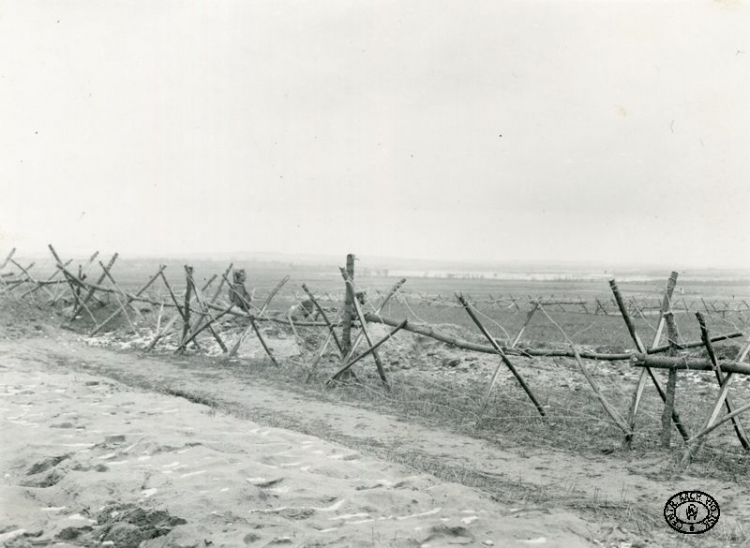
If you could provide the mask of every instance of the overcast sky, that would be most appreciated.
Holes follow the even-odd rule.
[[[0,5],[0,254],[15,245],[21,254],[42,253],[51,241],[64,255],[101,250],[125,254],[244,250],[485,260],[573,260],[680,265],[750,267],[750,7],[737,1],[440,1],[126,1],[5,1]]]

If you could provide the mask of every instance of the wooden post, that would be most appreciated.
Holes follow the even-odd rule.
[[[188,337],[188,342],[194,340],[198,333],[215,323],[217,319],[227,313],[222,311],[219,316],[213,317],[210,311],[211,305],[214,304],[220,295],[225,283],[229,283],[227,278],[233,267],[231,263],[222,276],[219,285],[208,303],[202,303],[202,310],[198,315],[193,325],[191,333]],[[198,292],[193,278],[193,284],[194,292],[197,296],[208,290],[210,286],[217,277],[214,273]],[[210,321],[204,323],[207,316]],[[234,305],[230,305],[229,310]],[[226,353],[228,350],[222,350]],[[211,328],[213,333],[213,326]]]
[[[44,287],[44,285],[30,276],[31,275],[27,272],[35,266],[35,262],[32,262],[24,268],[14,260],[11,259],[11,262],[24,272],[26,276],[26,279],[23,278],[9,282],[3,281],[4,287],[0,294],[8,293],[18,300],[13,292],[18,287],[25,283],[30,282],[37,284],[37,287]]]
[[[186,324],[187,320],[183,308],[180,304],[171,286],[166,277],[162,271],[161,276],[162,280],[173,303],[179,315],[183,320]]]
[[[510,361],[505,353],[496,341],[486,329],[478,318],[465,298],[460,294],[456,294],[457,298],[466,311],[477,326],[490,343],[508,369],[509,369],[533,403],[542,417],[546,415],[543,406],[539,403],[529,387]],[[480,410],[480,417],[487,403],[489,394],[491,392],[494,382],[492,382],[489,387],[484,401]],[[492,380],[494,381],[497,376],[497,368]]]
[[[100,266],[103,270],[102,274],[99,277],[96,282],[96,285],[100,285],[108,275],[110,270],[114,265],[118,257],[118,253],[115,252],[106,266],[99,262]],[[92,287],[88,292],[81,302],[74,310],[72,317],[74,320],[83,306],[87,305],[95,293],[96,289]]]
[[[355,297],[352,285],[345,282],[345,288],[344,311],[342,331],[342,339],[341,344],[342,350],[345,355],[349,353],[352,346],[351,335],[352,322],[355,314],[354,309],[354,303]],[[346,261],[346,275],[345,279],[351,280],[352,284],[354,283],[355,263],[355,254],[348,254]]]
[[[63,272],[59,269],[58,269],[50,275],[46,280],[40,282],[32,288],[21,294],[19,298],[22,298],[39,290],[45,285],[50,283],[56,277]],[[63,266],[66,267],[73,261],[71,259],[65,262]]]
[[[78,265],[78,279],[83,283],[87,277],[87,272],[99,254],[99,251],[95,251],[89,258],[85,265]],[[76,303],[80,302],[80,294],[84,286],[78,286],[76,289]]]
[[[212,297],[210,302],[213,303],[217,300],[220,295],[224,285],[227,281],[227,277],[232,270],[233,266],[233,263],[230,263],[228,267],[223,274],[218,287]],[[204,291],[206,290],[205,286],[203,290]]]
[[[335,344],[342,356],[346,355],[343,351],[342,345],[337,335],[333,326],[328,318],[326,313],[317,300],[314,295],[309,289],[306,284],[302,283],[302,288],[308,296],[316,308],[323,319],[330,333]]]
[[[406,279],[402,278],[395,284],[392,287],[382,300],[379,305],[374,314],[379,318],[379,314],[406,281]],[[360,331],[355,340],[351,345],[349,351],[344,355],[343,362],[345,365],[352,357],[358,346],[364,337],[364,331]],[[340,377],[340,373],[343,374],[343,370],[333,375],[326,383],[330,386],[332,382]],[[341,269],[343,275],[343,269]]]
[[[137,335],[137,330],[127,313],[126,309],[129,305],[132,310],[136,311],[137,315],[142,318],[142,315],[135,305],[132,304],[132,301],[129,301],[127,293],[121,289],[107,268],[100,261],[99,263],[105,277],[107,277],[114,287],[114,291],[113,292],[117,301],[118,305],[123,307],[122,313],[130,325],[134,334]],[[91,287],[90,290],[96,290],[96,287]]]
[[[255,332],[264,348],[273,362],[278,365],[270,350],[267,346],[256,324],[256,317],[262,317],[273,299],[278,292],[289,279],[289,276],[285,276],[271,292],[255,317],[250,314],[248,313],[250,324],[242,333],[228,354],[227,359],[230,359],[234,357],[238,351],[244,339],[251,329]]]
[[[346,269],[340,268],[341,273],[349,290],[348,292],[355,297],[352,302],[355,312],[360,324],[361,334],[366,340],[369,347],[379,375],[386,389],[391,390],[386,376],[384,367],[377,351],[373,348],[374,344],[368,332],[365,318],[360,306],[360,304],[356,298],[356,293],[354,284],[352,279],[348,277]],[[344,361],[349,361],[353,352],[355,351],[356,347],[350,344],[350,348]],[[339,377],[349,368],[343,368],[333,377]]]
[[[664,319],[664,315],[672,312],[671,302],[672,296],[677,283],[678,276],[678,272],[673,271],[670,276],[667,282],[667,285],[661,305],[660,312],[660,318],[652,347],[656,345],[660,342],[663,329],[665,323]],[[669,339],[676,343],[679,337],[679,335],[676,330],[676,325],[672,316],[672,322],[675,330],[674,337],[670,334]]]
[[[726,416],[721,420],[717,420],[720,412],[728,395],[729,388],[734,378],[734,373],[730,371],[724,378],[716,401],[705,423],[704,429],[690,440],[685,451],[681,462],[686,467],[699,448],[705,436],[721,424],[737,416],[748,409],[750,409],[750,405],[743,406]],[[750,339],[745,346],[739,353],[736,362],[742,362],[750,352]]]
[[[183,318],[184,319],[182,335],[182,340],[185,340],[190,330],[190,304],[192,293],[192,284],[189,282],[192,276],[193,268],[192,266],[184,265],[184,269],[186,274],[186,287],[184,299]]]
[[[524,323],[518,332],[511,344],[511,347],[516,347],[522,336],[526,328],[529,324],[539,306],[539,302],[534,302],[533,306],[528,313]]]
[[[250,323],[251,326],[262,346],[264,350],[269,357],[271,361],[276,367],[280,367],[280,366],[267,343],[261,333],[254,318],[251,318]]]
[[[175,352],[179,352],[185,349],[189,338],[192,342],[196,338],[189,336],[198,330],[203,319],[206,315],[211,320],[212,316],[202,297],[200,292],[196,286],[193,277],[193,267],[185,265],[186,279],[188,286],[188,291],[192,290],[201,312],[192,327],[190,326],[189,315],[189,304],[186,308],[186,313],[185,324],[188,328],[187,333],[183,328],[183,339]],[[223,341],[219,335],[212,326],[213,321],[208,321],[208,328],[211,334],[217,342],[224,353],[228,351]],[[189,297],[186,291],[186,299],[189,303]]]
[[[222,311],[218,314],[216,316],[210,315],[208,321],[203,322],[203,323],[191,332],[186,341],[183,343],[185,347],[191,342],[202,332],[206,329],[210,328],[212,324],[216,322],[229,312],[233,306],[230,307]],[[226,347],[222,347],[222,351],[226,352]]]
[[[102,268],[106,277],[111,283],[115,290],[113,293],[119,302],[123,302],[120,300],[120,296],[127,300],[128,295],[119,285],[112,275],[109,269],[104,266],[100,261],[99,263],[101,268]],[[136,305],[132,303],[136,301],[131,301],[125,306],[129,306],[136,314],[139,318],[143,319],[143,315]],[[123,314],[127,315],[127,313],[123,310]]]
[[[74,302],[73,304],[75,309],[81,301],[76,290],[77,288],[77,284],[82,284],[82,282],[66,269],[55,249],[51,244],[47,244],[57,264],[58,269],[62,270],[63,275],[70,289],[73,296]],[[92,320],[95,326],[99,325],[97,322],[95,317],[87,306],[82,306]]]
[[[367,350],[360,354],[349,362],[347,364],[345,367],[347,369],[370,354],[375,352],[377,348],[385,343],[399,331],[405,327],[409,320],[403,320],[399,325],[395,327],[387,334],[378,341]]]
[[[646,354],[645,347],[636,332],[615,280],[613,278],[609,283],[617,305],[630,334],[639,352]],[[676,411],[672,415],[673,422],[686,442],[690,437],[689,433],[685,427]],[[652,370],[647,367],[646,370],[663,402],[666,402],[666,394],[660,385]],[[626,443],[630,442],[626,438]]]
[[[14,255],[16,251],[16,247],[13,247],[6,257],[2,264],[1,266],[0,264],[0,270],[4,269],[7,265]]]
[[[660,317],[651,348],[652,350],[657,347],[662,337],[664,322],[664,315],[671,310],[671,300],[678,278],[678,272],[673,271],[668,279],[663,299],[661,304]],[[641,372],[633,397],[629,411],[628,418],[628,424],[631,434],[625,438],[625,446],[630,447],[633,437],[637,413],[645,386],[648,374],[644,368]],[[616,290],[616,298],[622,299],[619,295],[619,289]],[[633,329],[631,336],[635,333],[631,323],[629,329]],[[617,287],[616,283],[613,288],[613,293]],[[673,343],[669,343],[670,350]],[[610,282],[611,288],[614,280]]]
[[[150,278],[148,282],[143,286],[133,295],[129,295],[125,305],[121,306],[98,326],[98,327],[91,332],[91,336],[95,335],[103,329],[107,324],[124,311],[125,306],[144,293],[154,282],[166,268],[166,265],[161,265],[158,272]]]
[[[575,345],[564,330],[547,312],[541,304],[540,309],[550,322],[556,326],[570,346],[579,368],[600,402],[605,411],[626,436],[632,436],[632,431],[617,411],[609,402],[591,374],[587,370]]]
[[[185,320],[183,309],[179,302],[166,277],[162,272],[160,275],[164,284],[177,311],[161,330],[157,329],[154,338],[145,350],[151,352],[160,339],[162,339],[167,334],[177,320],[180,319]],[[202,291],[208,290],[209,284],[204,284]]]
[[[335,332],[331,330],[328,335],[326,339],[318,351],[318,354],[315,360],[311,365],[307,376],[305,382],[309,383],[319,362],[321,361],[325,352],[334,336]],[[343,313],[343,308],[337,312],[337,315],[335,321],[338,322],[341,317]],[[339,347],[339,352],[341,359],[345,358],[345,353],[344,355]],[[330,378],[328,382],[330,382]]]
[[[700,311],[695,313],[701,329],[701,336],[708,355],[714,369],[715,376],[720,387],[724,381],[724,377],[714,349],[705,319]],[[733,426],[739,441],[745,450],[750,450],[750,443],[738,418],[732,419]],[[725,405],[727,412],[731,414],[733,411],[733,407],[728,396],[725,401]]]
[[[68,271],[63,269],[63,274],[71,290],[74,299],[74,303],[77,307],[78,299],[73,282],[70,279],[71,275],[67,272]],[[62,261],[54,248],[51,244],[48,244],[48,247],[52,254],[56,262],[59,267],[63,267]],[[94,319],[92,314],[92,319]]]
[[[602,405],[604,409],[622,432],[632,437],[632,431],[614,407],[609,402],[605,397],[603,393],[593,377],[586,369],[575,345],[568,339],[571,344],[571,348],[575,356],[579,368]]]
[[[35,263],[31,263],[28,267],[24,268],[21,264],[17,263],[14,259],[10,259],[10,262],[15,265],[19,269],[20,269],[25,276],[29,282],[38,284],[39,283],[29,272],[33,267]],[[51,292],[45,288],[45,292],[46,290],[48,294],[51,298],[53,296]]]
[[[669,449],[671,445],[672,421],[672,417],[675,407],[675,403],[677,372],[676,368],[669,368],[666,399],[662,416],[662,423],[661,444],[663,448]],[[662,317],[666,322],[668,330],[668,336],[670,347],[669,356],[677,356],[676,344],[678,339],[678,334],[672,311],[662,312]],[[661,336],[658,329],[656,336]],[[663,323],[660,321],[659,329]]]
[[[614,279],[611,279],[609,283],[617,305],[622,315],[627,328],[631,337],[635,343],[639,352],[645,353],[646,350],[645,346],[636,332],[626,306],[619,291],[619,289]]]

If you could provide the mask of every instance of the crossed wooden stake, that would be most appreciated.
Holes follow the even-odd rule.
[[[651,348],[651,352],[647,352],[636,332],[614,279],[610,281],[610,285],[625,323],[638,350],[638,354],[633,356],[633,365],[643,367],[630,408],[628,423],[630,431],[625,438],[625,444],[629,447],[632,441],[637,413],[648,374],[666,406],[663,418],[662,444],[669,446],[669,435],[667,431],[670,417],[686,444],[686,448],[682,459],[682,464],[687,465],[705,440],[706,436],[722,424],[731,420],[740,443],[745,450],[750,450],[750,442],[737,416],[750,409],[750,404],[734,409],[728,398],[728,390],[736,371],[731,371],[725,376],[712,344],[716,339],[710,335],[704,316],[698,311],[696,316],[701,328],[701,343],[706,349],[712,370],[720,386],[720,392],[702,430],[692,437],[674,408],[677,369],[704,369],[703,360],[693,363],[685,357],[677,357],[677,350],[693,345],[681,345],[676,341],[679,337],[671,308],[671,301],[679,273],[673,271],[667,283],[660,312],[660,318]],[[648,355],[661,348],[659,346],[665,324],[669,333],[668,339],[670,356],[666,358],[652,358]],[[652,370],[653,367],[669,369],[667,392],[662,389]],[[723,365],[737,367],[737,371],[743,370],[742,363],[750,352],[750,340],[740,352],[734,363]],[[722,407],[726,407],[728,413],[722,419],[718,419]]]

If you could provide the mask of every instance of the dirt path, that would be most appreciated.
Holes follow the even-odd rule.
[[[645,535],[617,529],[618,522],[593,522],[591,510],[612,503],[660,517],[665,500],[680,490],[701,488],[721,501],[723,536],[750,513],[750,493],[734,485],[691,476],[659,481],[648,474],[663,463],[625,462],[604,456],[594,460],[560,452],[507,450],[489,442],[416,425],[360,408],[323,401],[260,384],[240,382],[226,370],[199,371],[183,364],[87,347],[69,337],[8,342],[0,342],[0,365],[6,392],[0,403],[13,418],[21,408],[21,425],[6,419],[2,427],[3,442],[28,445],[30,453],[3,461],[3,470],[12,470],[3,496],[28,500],[16,482],[36,460],[60,454],[50,450],[74,431],[52,427],[49,414],[76,413],[84,429],[75,431],[76,441],[88,445],[82,449],[67,449],[75,456],[67,466],[90,465],[113,451],[118,470],[130,470],[115,481],[129,483],[107,499],[102,492],[94,496],[93,510],[121,495],[137,504],[149,493],[148,502],[188,521],[197,531],[183,524],[173,530],[216,540],[215,513],[241,516],[227,518],[226,542],[231,546],[251,524],[262,523],[258,546],[290,535],[294,546],[439,546],[457,544],[516,546],[645,546],[653,533],[657,546],[697,544],[666,529]],[[211,413],[209,409],[178,398],[140,391],[128,391],[118,383],[90,384],[103,376],[122,380],[134,386],[162,386],[186,395],[215,397],[245,420],[229,415]],[[518,492],[518,504],[503,504],[462,485],[442,482],[409,468],[379,460],[375,456],[416,466],[471,485],[490,483]],[[205,460],[206,472],[178,483],[161,479],[166,465],[176,461],[197,473]],[[139,450],[127,455],[102,443],[109,433],[126,435],[126,445],[139,440]],[[540,489],[548,503],[526,506],[524,492]],[[260,477],[256,484],[279,479],[277,491],[255,485],[246,478]],[[1,519],[21,524],[30,508]],[[293,425],[296,431],[262,428],[257,425]],[[51,402],[39,390],[43,386],[61,402]],[[699,545],[708,546],[712,539],[704,535]],[[207,496],[218,480],[218,494]],[[332,444],[310,434],[345,444]]]

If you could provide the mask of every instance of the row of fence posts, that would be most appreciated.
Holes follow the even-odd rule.
[[[303,283],[302,287],[324,320],[305,324],[326,328],[327,336],[310,368],[308,381],[332,341],[341,359],[341,367],[326,380],[332,386],[354,375],[352,367],[369,355],[384,387],[390,391],[391,386],[378,349],[402,329],[433,338],[462,349],[497,354],[499,362],[489,382],[479,405],[479,425],[502,367],[508,369],[543,418],[546,411],[511,359],[512,356],[556,355],[574,358],[578,366],[606,413],[623,433],[625,446],[630,447],[635,433],[636,420],[646,385],[650,380],[664,404],[661,441],[664,446],[670,446],[673,425],[685,443],[684,462],[688,463],[709,433],[730,420],[738,439],[744,450],[750,450],[750,443],[738,416],[750,409],[750,404],[737,406],[729,399],[728,390],[736,374],[750,374],[750,364],[743,363],[750,352],[750,340],[739,352],[734,361],[719,361],[712,342],[743,336],[741,331],[712,337],[702,312],[695,313],[701,329],[701,341],[682,343],[674,318],[673,297],[678,277],[677,271],[670,275],[659,309],[659,319],[651,345],[647,348],[637,333],[631,317],[631,312],[614,279],[609,282],[613,300],[634,344],[635,352],[622,355],[592,353],[577,347],[546,310],[548,306],[580,303],[573,301],[534,300],[523,325],[505,347],[487,330],[476,311],[476,303],[460,293],[455,294],[458,306],[464,309],[490,346],[484,346],[455,338],[424,324],[417,324],[406,319],[400,321],[385,317],[380,313],[407,280],[401,279],[382,297],[374,313],[364,313],[355,282],[355,255],[349,254],[340,273],[344,282],[344,305],[332,322],[311,290]],[[30,273],[33,263],[25,267],[13,259],[15,249],[4,259],[0,271],[11,263],[21,271],[23,277],[9,281],[0,275],[6,293],[24,284],[33,285],[22,296],[41,290],[46,291],[53,303],[59,302],[62,293],[49,291],[51,287],[68,287],[72,296],[71,321],[84,311],[95,325],[90,335],[96,335],[123,313],[134,332],[135,328],[126,311],[129,307],[138,314],[134,301],[176,309],[174,316],[161,327],[161,314],[152,340],[145,350],[152,350],[158,341],[170,334],[180,335],[176,352],[182,352],[191,344],[200,349],[197,336],[207,330],[229,360],[234,358],[247,335],[253,331],[273,365],[280,366],[257,323],[261,321],[279,321],[295,327],[293,318],[270,318],[267,313],[273,299],[288,280],[288,276],[282,279],[258,308],[251,303],[228,278],[233,268],[231,264],[222,275],[218,288],[208,300],[204,295],[218,276],[212,276],[200,289],[196,286],[193,268],[185,264],[185,292],[181,303],[164,274],[165,265],[161,265],[156,273],[133,294],[122,289],[111,272],[119,255],[115,252],[106,265],[98,261],[102,272],[94,283],[89,281],[87,272],[99,254],[95,253],[74,272],[69,269],[71,261],[64,262],[53,246],[48,246],[58,270],[44,280],[37,279]],[[675,408],[678,371],[686,369],[712,372],[719,385],[719,394],[699,433],[691,435]],[[626,419],[609,402],[584,364],[583,359],[629,359],[634,366],[642,368]],[[533,316],[541,312],[560,330],[571,349],[554,353],[548,351],[518,350],[517,345]],[[228,313],[246,319],[248,323],[230,349],[214,325]],[[96,292],[115,296],[118,308],[103,320],[97,320],[89,305],[100,301]],[[142,295],[160,278],[172,302],[156,301]],[[369,332],[368,323],[383,323],[393,328],[376,342]],[[708,359],[689,359],[679,351],[701,346],[705,349]],[[217,302],[225,283],[232,296],[228,307],[218,306]],[[668,369],[667,387],[665,391],[653,369]],[[352,329],[355,325],[360,330],[352,341]],[[364,342],[367,349],[357,354],[358,347]],[[239,310],[234,305],[238,298],[243,305]],[[666,326],[667,344],[661,344]],[[721,408],[726,408],[727,414],[720,418]],[[654,355],[666,352],[666,357]]]
[[[502,297],[489,294],[487,299],[474,299],[475,304],[483,304],[522,312],[526,312],[538,302],[549,310],[567,313],[575,313],[597,315],[620,315],[619,306],[614,298],[593,297],[588,300],[580,296],[576,299],[558,298],[553,295],[545,297],[528,295],[522,298],[511,294]],[[750,312],[750,305],[746,299],[736,299],[734,305],[724,300],[707,300],[701,296],[689,302],[682,296],[678,302],[672,301],[672,312],[693,313],[699,311],[725,318],[734,314]],[[648,299],[630,296],[625,303],[629,314],[643,317],[660,311],[661,307],[660,303],[654,303]],[[406,298],[423,302],[431,306],[459,307],[453,300],[440,294],[430,295],[415,291]]]

